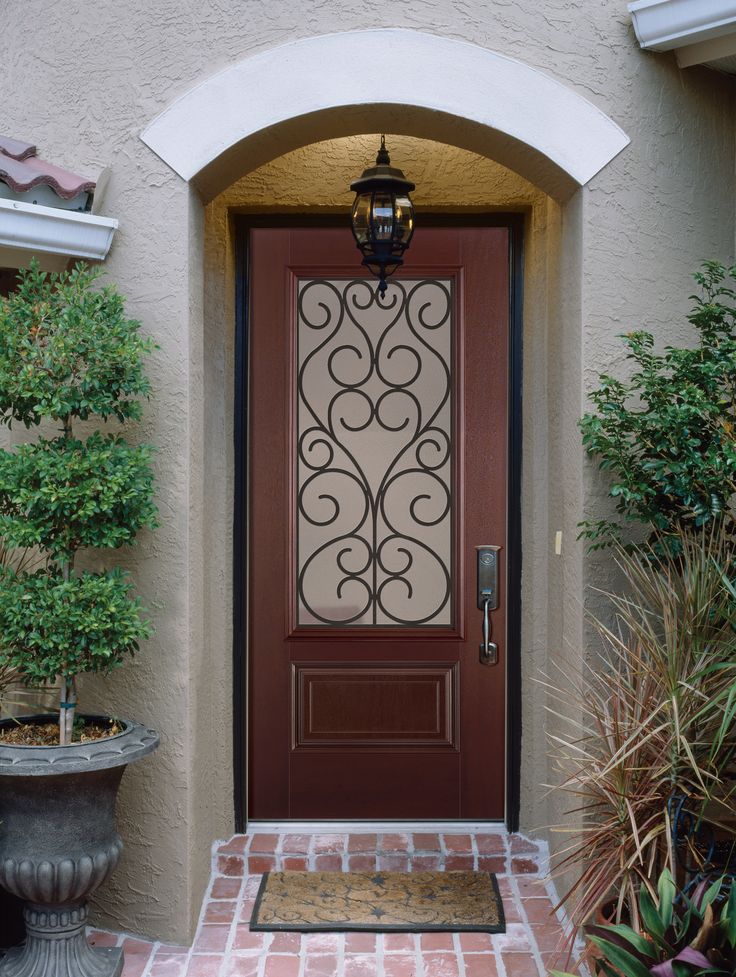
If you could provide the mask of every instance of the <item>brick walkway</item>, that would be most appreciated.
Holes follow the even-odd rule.
[[[546,862],[545,846],[498,830],[471,834],[258,834],[237,836],[214,849],[212,879],[204,903],[193,947],[174,947],[102,931],[91,932],[91,940],[98,945],[123,945],[126,956],[124,977],[379,977],[544,977],[557,958],[555,952],[564,931],[552,912],[552,890],[540,876]],[[262,871],[280,869],[303,870],[488,870],[497,874],[507,920],[507,933],[493,936],[477,933],[380,934],[365,933],[344,934],[250,933],[249,922]]]

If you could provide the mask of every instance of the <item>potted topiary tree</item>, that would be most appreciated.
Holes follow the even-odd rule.
[[[6,547],[30,550],[43,557],[40,568],[19,570],[10,563],[0,569],[0,667],[10,667],[28,685],[59,684],[59,712],[0,721],[0,885],[25,900],[26,944],[0,962],[2,977],[106,977],[122,971],[122,951],[90,947],[86,939],[87,898],[114,870],[123,846],[114,825],[115,797],[125,766],[156,749],[158,734],[135,722],[77,713],[77,677],[85,672],[110,673],[152,633],[128,576],[118,568],[95,571],[78,567],[78,553],[89,548],[116,548],[132,543],[139,529],[156,526],[150,446],[128,444],[118,433],[88,428],[78,435],[76,422],[137,420],[149,388],[141,363],[154,344],[140,335],[140,324],[126,316],[122,298],[114,288],[94,288],[99,272],[79,263],[73,271],[46,275],[34,263],[11,296],[0,300],[0,422],[43,428],[43,436],[0,452],[0,537]]]

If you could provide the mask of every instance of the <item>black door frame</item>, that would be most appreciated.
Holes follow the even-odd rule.
[[[348,218],[344,215],[280,214],[256,215],[234,214],[236,291],[235,300],[234,391],[233,630],[233,700],[234,822],[235,832],[244,832],[247,824],[247,695],[248,691],[247,644],[248,610],[247,606],[248,434],[248,387],[249,375],[248,334],[249,234],[251,229],[267,227],[325,227],[346,226]],[[477,214],[418,214],[418,226],[447,227],[487,226],[508,228],[510,281],[509,298],[509,371],[507,608],[506,717],[506,825],[509,831],[517,831],[519,826],[521,744],[521,534],[523,263],[524,214],[511,212]],[[359,254],[356,248],[356,268],[359,263]]]

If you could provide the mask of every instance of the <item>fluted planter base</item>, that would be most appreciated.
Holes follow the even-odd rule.
[[[119,977],[124,962],[121,948],[96,948],[89,945],[85,933],[88,897],[113,873],[123,847],[115,826],[115,803],[119,784],[127,764],[153,751],[159,743],[157,733],[133,722],[123,722],[123,732],[108,738],[68,746],[38,747],[0,744],[0,886],[25,901],[26,943],[10,952],[0,961],[0,977]],[[39,723],[52,717],[34,717]]]
[[[11,950],[0,964],[0,977],[45,977],[52,974],[56,977],[119,977],[123,967],[123,952],[121,948],[97,948],[90,946],[85,933],[88,912],[85,904],[60,910],[50,907],[27,905],[24,912],[26,927],[26,942],[24,946]]]

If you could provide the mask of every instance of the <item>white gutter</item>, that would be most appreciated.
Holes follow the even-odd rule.
[[[16,249],[37,253],[46,253],[103,260],[109,252],[115,230],[120,226],[118,220],[85,212],[77,212],[8,200],[0,199],[0,247]]]
[[[634,0],[628,4],[638,41],[642,48],[658,51],[668,51],[736,32],[736,0]]]

